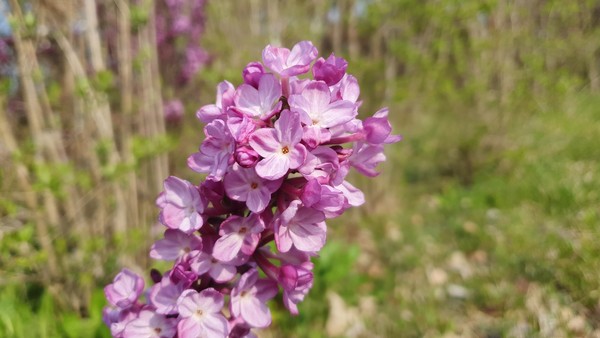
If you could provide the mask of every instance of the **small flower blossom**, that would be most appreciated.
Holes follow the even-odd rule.
[[[164,234],[164,238],[154,243],[150,252],[150,257],[159,260],[169,260],[173,261],[179,259],[188,254],[202,249],[202,241],[196,234],[188,234],[178,230],[167,229]]]
[[[297,304],[303,300],[313,286],[313,279],[314,277],[312,272],[313,264],[310,262],[306,262],[300,266],[288,265],[284,265],[280,268],[279,281],[283,288],[283,296],[284,306],[293,314],[298,314]]]
[[[227,321],[221,312],[224,305],[224,296],[213,288],[209,288],[199,292],[190,289],[183,292],[180,297],[177,303],[177,307],[181,320],[178,325],[179,338],[212,337],[227,337],[228,331],[228,325]]]
[[[123,337],[132,338],[172,338],[176,333],[176,319],[167,317],[154,312],[150,310],[142,310],[137,318],[134,319],[127,324],[123,332]]]
[[[267,180],[260,177],[253,168],[247,169],[234,165],[232,170],[226,175],[224,180],[227,196],[234,200],[246,202],[249,210],[255,213],[260,213],[267,207],[271,198],[271,194],[278,190],[282,183],[282,179],[272,180]]]
[[[189,182],[170,175],[170,177],[165,180],[164,185],[165,192],[164,199],[164,206],[161,212],[160,218],[165,226],[174,229],[178,229],[184,232],[189,233],[200,228],[203,224],[203,220],[201,214],[204,210],[205,204],[199,193],[198,189]]]
[[[205,252],[201,252],[191,260],[191,269],[198,275],[208,274],[211,278],[220,283],[226,282],[232,280],[235,276],[237,270],[236,267],[235,262],[226,262],[220,261],[211,255]]]
[[[273,47],[269,44],[263,51],[262,56],[264,65],[271,69],[274,72],[283,77],[289,77],[306,73],[310,68],[310,63],[317,57],[318,52],[311,42],[307,41],[301,41],[294,46],[291,51],[286,48]]]
[[[257,246],[260,239],[260,234],[265,228],[264,223],[258,214],[252,214],[247,217],[242,217],[234,215],[230,217],[221,224],[220,233],[221,237],[216,241],[213,251],[213,256],[219,260],[224,262],[228,262],[234,259],[240,251],[245,255],[249,256],[252,255]]]
[[[193,170],[202,173],[208,173],[210,179],[220,181],[223,177],[227,170],[228,165],[231,164],[235,146],[235,142],[223,120],[216,119],[207,125],[204,130],[207,138],[200,148],[199,152],[194,154],[188,158],[188,166]]]
[[[275,180],[282,177],[291,169],[296,169],[302,165],[306,156],[306,147],[300,143],[302,136],[299,117],[296,113],[286,110],[281,113],[280,117],[275,123],[275,128],[266,128],[260,129],[254,132],[250,139],[250,144],[254,150],[258,152],[264,159],[259,162],[256,166],[256,172],[260,177],[271,180]]]
[[[280,109],[280,104],[278,100],[281,96],[282,92],[281,86],[278,80],[271,74],[263,74],[259,80],[258,89],[248,84],[243,84],[238,87],[234,97],[234,109],[237,111],[254,118],[268,119],[276,112]]]
[[[133,272],[127,269],[123,269],[114,279],[112,283],[105,287],[104,291],[109,302],[113,305],[122,309],[126,309],[134,305],[144,288],[144,280],[139,276]]]
[[[231,296],[231,310],[234,316],[243,318],[246,323],[252,327],[260,328],[267,327],[271,322],[271,314],[266,302],[277,294],[277,285],[274,280],[258,279],[258,272],[253,269],[241,276],[240,280],[236,286],[232,291]]]
[[[302,206],[300,200],[294,200],[289,205],[274,222],[274,229],[277,248],[282,252],[288,252],[292,246],[301,251],[310,252],[315,252],[320,250],[325,243],[326,235],[326,230],[324,222],[325,216],[322,212]]]

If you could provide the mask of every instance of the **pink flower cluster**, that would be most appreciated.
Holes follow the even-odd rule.
[[[144,288],[143,278],[124,269],[105,290],[110,306],[105,309],[105,320],[115,337],[254,337],[250,329],[270,326],[271,315],[267,302],[282,290],[282,303],[293,314],[298,314],[298,307],[313,285],[312,259],[326,242],[326,219],[340,216],[348,207],[361,205],[365,200],[362,192],[345,180],[351,167],[369,177],[376,176],[375,166],[385,160],[384,145],[400,141],[400,136],[392,135],[386,108],[363,120],[357,118],[359,87],[355,77],[346,73],[347,61],[332,54],[327,59],[317,58],[317,50],[309,41],[302,41],[290,49],[267,46],[262,55],[263,63],[251,62],[243,71],[244,83],[236,88],[226,80],[218,86],[216,103],[200,108],[196,116],[206,124],[204,131],[206,137],[197,152],[189,157],[188,164],[192,170],[209,175],[199,186],[174,176],[165,179],[164,191],[157,200],[160,222],[167,228],[163,237],[151,247],[150,257],[173,262],[173,268],[162,275],[154,269],[152,276],[154,283],[145,294],[147,304],[138,302]]]

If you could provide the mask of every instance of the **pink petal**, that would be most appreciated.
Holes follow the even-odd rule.
[[[289,155],[290,163],[289,165],[290,169],[296,169],[301,166],[304,162],[306,158],[307,151],[304,145],[297,143],[292,150]]]
[[[330,104],[325,111],[322,112],[320,123],[321,127],[327,128],[334,127],[345,123],[352,120],[356,115],[356,105],[349,101],[340,100],[342,101],[337,101]]]
[[[313,224],[294,223],[294,224],[289,226],[290,229],[289,234],[293,242],[295,247],[299,250],[307,252],[312,252],[319,251],[323,246],[325,242],[325,231],[317,225]]]
[[[247,199],[246,203],[250,211],[257,213],[264,211],[271,199],[271,193],[264,187],[253,189],[248,192]]]
[[[174,176],[169,176],[164,182],[165,197],[168,202],[176,205],[182,207],[189,205],[192,201],[192,195],[190,191],[193,187],[190,183]]]
[[[291,238],[289,230],[287,226],[279,224],[279,222],[275,222],[275,239],[278,250],[282,252],[286,252],[290,250],[292,246],[293,242],[292,238]]]
[[[290,167],[290,156],[275,153],[266,158],[262,160],[257,164],[255,168],[258,175],[263,178],[271,180],[279,179],[285,175]],[[297,158],[294,159],[297,160]]]
[[[262,302],[258,299],[254,297],[242,298],[240,304],[241,316],[250,326],[260,328],[266,327],[270,325],[271,321],[271,314],[269,309],[266,304]]]
[[[251,147],[258,153],[262,156],[266,157],[275,152],[281,151],[281,144],[278,139],[276,130],[272,128],[257,129],[251,136],[249,142]]]
[[[219,315],[206,315],[206,319],[203,323],[204,328],[206,333],[206,337],[225,338],[228,334],[228,323],[226,319],[222,315],[218,314]]]
[[[302,131],[299,114],[293,111],[285,110],[280,115],[279,119],[275,122],[275,126],[277,138],[280,144],[283,144],[289,146],[293,145],[301,141],[302,137]]]
[[[259,116],[262,114],[261,103],[261,99],[258,90],[251,86],[247,84],[242,84],[237,88],[234,98],[234,103],[237,110],[243,113],[253,117]]]
[[[240,250],[244,241],[244,237],[237,233],[230,233],[223,236],[218,239],[213,249],[213,257],[219,260],[224,262],[228,262],[232,260],[236,257]]]
[[[301,41],[294,45],[288,57],[286,62],[288,66],[297,65],[307,65],[311,63],[318,55],[318,51],[314,45],[309,41]]]
[[[269,113],[273,106],[276,101],[281,97],[282,91],[281,86],[278,80],[271,74],[266,74],[261,77],[259,83],[259,87],[258,92],[260,100],[260,104],[264,113]]]
[[[236,267],[232,265],[228,265],[221,263],[217,263],[212,265],[212,267],[209,272],[209,275],[216,281],[220,283],[230,281],[235,275],[237,271]]]

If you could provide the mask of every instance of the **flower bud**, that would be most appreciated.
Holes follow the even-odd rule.
[[[245,83],[250,85],[254,87],[254,88],[258,88],[259,82],[260,79],[265,72],[262,64],[258,62],[249,62],[243,71],[243,78]]]
[[[333,53],[326,59],[320,58],[314,63],[312,71],[315,79],[316,80],[324,81],[327,85],[331,86],[336,84],[342,79],[345,74],[348,65],[347,61],[340,57],[336,57]]]
[[[258,153],[248,146],[242,145],[236,149],[234,156],[237,163],[242,167],[247,168],[254,167],[258,161],[260,157]]]

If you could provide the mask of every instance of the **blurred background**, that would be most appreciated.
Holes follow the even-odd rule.
[[[152,242],[160,236],[154,200],[164,180],[170,173],[198,183],[203,178],[186,168],[186,158],[200,145],[203,126],[194,117],[199,106],[215,102],[215,85],[224,79],[240,85],[242,68],[250,61],[260,61],[262,48],[269,43],[290,48],[299,40],[312,40],[324,58],[332,52],[349,60],[348,72],[356,76],[361,86],[361,116],[369,116],[382,106],[389,106],[394,128],[405,140],[387,148],[388,161],[379,167],[383,174],[371,180],[356,176],[352,179],[367,195],[367,203],[329,223],[328,243],[315,263],[315,286],[300,308],[300,315],[292,318],[278,302],[273,301],[274,323],[261,337],[600,337],[600,2],[585,0],[308,0],[304,1],[106,0],[0,0],[0,337],[108,337],[110,332],[102,325],[103,288],[123,266],[146,275],[153,264],[146,255]]]

